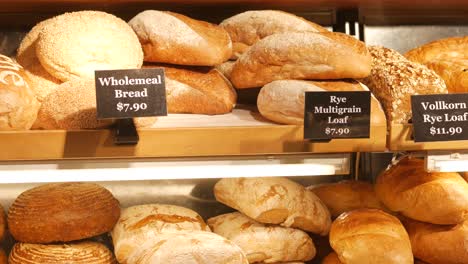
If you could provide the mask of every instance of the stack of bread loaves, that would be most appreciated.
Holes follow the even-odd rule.
[[[136,33],[144,51],[144,61],[149,63],[144,67],[164,67],[166,77],[166,98],[169,113],[223,114],[231,112],[236,103],[237,96],[229,81],[217,70],[212,67],[228,60],[232,53],[232,44],[228,33],[220,27],[203,21],[195,20],[183,15],[171,12],[148,10],[138,14],[130,20],[129,24]]]
[[[184,264],[209,263],[216,264],[244,264],[248,263],[243,251],[232,242],[212,232],[200,215],[189,209],[179,206],[159,204],[148,204],[135,206],[124,209],[117,223],[112,232],[112,236],[116,257],[119,263],[132,264],[149,264],[153,263]]]
[[[18,241],[14,246],[9,257],[9,264],[62,263],[76,263],[85,264],[89,263],[104,264],[116,264],[115,259],[111,251],[104,245],[87,239],[110,231],[118,220],[120,213],[119,203],[108,190],[98,185],[89,183],[62,183],[60,184],[46,184],[26,191],[19,195],[10,208],[8,214],[8,226],[13,237]]]
[[[415,257],[432,264],[468,264],[468,183],[457,173],[436,173],[426,172],[424,168],[424,161],[419,159],[406,157],[392,166],[378,177],[376,184],[376,193],[381,200],[390,210],[401,213],[410,238],[413,252]]]
[[[306,190],[303,186],[285,178],[275,177],[277,178],[228,178],[220,180],[214,187],[214,193],[217,200],[239,211],[210,218],[208,224],[214,232],[232,241],[244,250],[250,263],[271,263],[295,261],[309,261],[317,254],[313,241],[305,231],[323,235],[328,234],[331,222],[329,211],[323,203],[313,193]]]

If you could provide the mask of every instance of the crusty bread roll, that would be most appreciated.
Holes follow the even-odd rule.
[[[381,103],[386,113],[388,123],[405,124],[411,119],[411,95],[436,94],[442,94],[447,93],[447,89],[443,80],[436,74],[424,66],[410,61],[396,51],[387,48],[375,46],[368,47],[373,59],[373,64],[372,71],[370,76],[362,80],[369,88]]]
[[[28,80],[22,67],[18,64],[8,57],[0,54],[0,130],[26,130],[31,128],[37,116],[39,107],[39,103],[35,97],[34,93],[28,82]]]
[[[333,223],[330,232],[330,243],[332,247],[337,254],[341,262],[348,264],[413,264],[413,256],[410,241],[407,232],[401,223],[397,218],[378,209],[358,209],[340,215]]]
[[[264,223],[279,224],[286,227],[292,227],[324,235],[328,233],[331,223],[330,214],[328,210],[321,200],[314,194],[301,185],[286,178],[278,177],[264,178],[226,178],[217,182],[214,188],[214,195],[218,201],[231,207],[237,210],[259,222]]]
[[[84,241],[86,242],[82,242],[67,244],[61,244],[45,245],[39,244],[17,243],[14,246],[10,254],[9,259],[9,264],[45,264],[43,263],[52,264],[99,264],[117,264],[114,257],[109,249],[100,243]]]
[[[320,92],[327,91],[370,91],[367,87],[359,82],[350,80],[344,81],[311,81],[289,80],[277,80],[266,85],[261,89],[257,99],[257,105],[260,112],[264,117],[275,122],[285,124],[293,124],[302,125],[304,122],[305,92],[314,91]],[[371,96],[371,125],[381,124],[386,125],[385,114],[378,100],[373,96]]]
[[[209,219],[207,222],[214,232],[224,237],[238,245],[245,253],[250,263],[256,263],[260,262],[267,263],[285,262],[292,261],[306,261],[310,260],[315,256],[316,252],[312,239],[304,232],[296,229],[270,225],[268,226],[260,223],[238,212],[234,212],[217,216]]]
[[[130,27],[122,20],[110,14],[97,11],[80,11],[78,12],[66,13],[53,18],[44,25],[39,35],[36,45],[36,54],[43,67],[53,76],[63,81],[84,77],[93,78],[95,70],[126,69],[140,68],[143,62],[143,51],[136,35]]]
[[[436,224],[456,224],[464,221],[468,219],[468,183],[457,173],[449,173],[425,172],[424,160],[415,158],[410,158],[406,157],[396,164],[379,175],[376,181],[375,189],[378,197],[390,210],[401,213],[410,218],[421,221]]]
[[[321,263],[324,264],[342,264],[342,263],[338,257],[338,255],[334,252],[332,252],[323,259]]]
[[[335,183],[331,183],[308,187],[308,189],[318,196],[320,199],[327,207],[334,218],[338,217],[342,213],[356,209],[367,208],[384,209],[384,207],[378,199],[375,193],[373,185],[366,182],[350,180],[346,180]]]
[[[428,68],[433,70],[444,79],[444,80],[450,93],[464,93],[468,92],[468,36],[464,36],[462,37],[452,37],[433,41],[409,51],[405,55],[409,60],[426,65]]]
[[[209,68],[185,68],[166,65],[145,65],[145,68],[158,67],[163,67],[165,71],[166,97],[168,113],[183,113],[206,114],[214,115],[215,114],[223,114],[231,112],[236,104],[237,96],[235,91],[230,83],[220,72],[215,69]]]
[[[0,264],[8,264],[8,259],[4,250],[5,249],[0,248]]]
[[[8,226],[11,234],[17,241],[29,243],[39,243],[66,242],[88,238],[105,233],[111,230],[119,218],[120,214],[119,203],[108,190],[96,184],[88,183],[55,183],[42,185],[31,189],[24,192],[18,196],[9,209],[8,216]]]
[[[228,60],[232,53],[232,44],[229,36],[227,32],[219,26],[202,21],[192,19],[183,15],[171,12],[167,12],[152,10],[148,10],[138,14],[128,22],[138,36],[144,51],[144,61],[159,62],[183,65],[214,66]]]
[[[457,225],[437,225],[415,221],[407,218],[403,220],[411,241],[414,256],[429,263],[440,264],[468,264],[468,221],[466,221]]]
[[[220,26],[224,28],[229,34],[233,43],[233,55],[231,58],[236,59],[251,46],[261,39],[273,34],[288,32],[326,32],[328,30],[318,25],[303,18],[286,12],[274,10],[254,10],[241,13],[226,19],[220,23]]]
[[[348,35],[342,33],[324,32],[319,33],[307,32],[289,32],[271,35],[259,41],[238,59],[233,68],[231,75],[231,81],[236,88],[250,88],[262,86],[275,80],[290,79],[328,79],[361,78],[367,77],[371,69],[371,57],[364,43]]]
[[[34,125],[35,128],[52,129],[88,129],[101,128],[109,126],[115,121],[111,119],[98,120],[97,117],[95,84],[94,79],[75,79],[62,84],[54,91],[49,94],[43,101],[38,114],[37,119]]]
[[[156,233],[153,229],[146,232],[139,232],[135,233],[131,240],[123,239],[113,244],[119,263],[133,264],[154,263],[177,264],[197,264],[201,263],[224,264],[247,264],[248,262],[246,257],[242,250],[232,242],[214,233],[203,231],[197,231],[185,232],[177,231],[161,233]],[[121,248],[131,247],[133,250],[124,255],[119,253]]]

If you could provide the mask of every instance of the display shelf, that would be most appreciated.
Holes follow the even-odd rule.
[[[75,131],[53,130],[36,130],[17,132],[0,132],[0,160],[39,160],[62,159],[95,158],[122,158],[228,156],[278,154],[317,153],[368,152],[385,150],[386,125],[372,126],[369,139],[338,139],[327,142],[309,142],[303,139],[303,127],[294,125],[280,125],[274,124],[264,119],[256,112],[243,109],[237,109],[232,113],[220,116],[186,115],[172,115],[159,119],[152,128],[139,129],[140,142],[134,146],[114,146],[114,135],[112,130],[83,130]]]

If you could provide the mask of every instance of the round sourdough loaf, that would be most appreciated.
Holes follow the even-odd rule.
[[[230,83],[218,70],[211,68],[180,67],[164,65],[153,65],[144,65],[145,68],[158,67],[163,67],[165,71],[166,97],[168,112],[173,113],[182,113],[205,114],[212,115],[230,113],[235,106],[237,98],[236,92]]]
[[[410,241],[407,232],[399,220],[395,217],[377,209],[358,209],[340,215],[333,223],[330,232],[330,244],[342,262],[348,264],[413,264],[413,256]]]
[[[366,86],[356,81],[351,80],[329,81],[311,81],[289,80],[277,80],[266,85],[261,89],[257,99],[257,105],[260,113],[266,118],[275,122],[285,124],[293,124],[302,125],[304,121],[305,92],[342,91],[370,91]],[[385,114],[378,100],[372,94],[371,99],[371,125],[385,125],[386,121]]]
[[[271,35],[259,41],[240,57],[234,65],[231,75],[231,80],[236,88],[250,88],[262,86],[275,80],[290,79],[328,79],[361,78],[367,77],[371,70],[371,57],[364,43],[346,34],[329,32],[314,33],[310,32],[287,32]]]
[[[75,79],[62,84],[54,91],[49,94],[43,101],[38,114],[37,119],[34,125],[35,128],[52,129],[90,129],[108,127],[115,121],[110,119],[100,120],[97,119],[95,83],[93,79]]]
[[[453,93],[464,93],[468,92],[468,36],[461,37],[453,37],[437,40],[426,44],[411,50],[404,55],[409,59],[409,60],[423,64],[434,71],[443,78],[449,91]]]
[[[202,21],[192,19],[183,15],[171,12],[167,12],[152,10],[148,10],[138,14],[128,22],[138,36],[144,51],[144,60],[151,62],[159,62],[183,65],[214,66],[228,60],[232,52],[232,44],[229,36],[227,32],[219,26]]]
[[[303,18],[286,12],[274,10],[254,10],[241,13],[226,19],[220,23],[220,26],[224,28],[229,34],[233,43],[233,59],[237,58],[251,46],[261,39],[273,34],[287,32],[326,32],[328,30],[318,25]]]
[[[0,54],[0,130],[26,130],[31,128],[37,116],[39,107],[39,103],[36,98],[23,69],[21,66],[8,57]]]
[[[214,188],[214,195],[218,201],[235,209],[255,220],[262,223],[279,224],[285,227],[290,227],[297,228],[319,234],[324,235],[328,234],[331,222],[329,211],[323,203],[316,195],[309,191],[303,186],[286,178],[278,177],[264,178],[226,178],[217,182]]]
[[[119,203],[108,190],[98,185],[90,183],[57,183],[42,185],[23,192],[14,202],[9,209],[8,216],[8,224],[10,232],[17,241],[29,243],[39,243],[66,242],[88,238],[105,233],[112,230],[120,215]]]
[[[321,264],[342,264],[342,263],[338,257],[338,255],[334,252],[333,252],[328,255],[322,260]]]
[[[125,69],[140,68],[143,62],[143,53],[137,37],[131,28],[122,20],[110,14],[97,11],[80,11],[78,12],[66,13],[53,18],[44,25],[39,35],[36,45],[36,54],[44,68],[53,76],[63,81],[67,81],[75,78],[84,77],[93,78],[95,70]]]
[[[379,175],[376,181],[375,189],[378,197],[390,210],[402,213],[403,215],[416,220],[437,224],[458,224],[468,219],[468,183],[457,173],[448,173],[426,172],[423,159],[411,158],[406,157]]]
[[[457,225],[437,225],[415,221],[410,219],[404,219],[403,222],[406,228],[410,238],[414,255],[416,257],[429,263],[442,264],[468,264],[468,221],[466,221]]]
[[[246,255],[250,263],[270,263],[296,261],[306,261],[310,260],[315,256],[316,252],[312,239],[304,232],[296,229],[270,225],[268,226],[260,223],[238,212],[234,212],[217,216],[209,219],[207,221],[213,232],[226,238],[240,247]]]
[[[14,246],[10,254],[9,259],[9,264],[72,264],[117,264],[111,251],[102,244],[94,242],[76,242],[78,243],[45,245],[39,244],[17,243]]]
[[[327,206],[333,218],[337,217],[343,213],[357,209],[366,208],[384,209],[384,207],[377,197],[372,184],[366,182],[350,180],[346,180],[335,183],[331,183],[308,187],[307,189],[311,191],[319,197],[322,202]]]

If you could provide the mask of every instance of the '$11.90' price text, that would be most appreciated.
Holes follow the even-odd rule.
[[[141,110],[146,110],[147,108],[147,104],[145,103],[125,103],[119,102],[116,107],[119,112],[128,112],[130,111],[137,112]]]
[[[463,133],[463,131],[462,127],[448,127],[450,128],[443,127],[437,128],[433,126],[432,126],[429,131],[432,136],[441,135],[449,135],[451,136]]]
[[[346,135],[350,134],[350,129],[348,128],[336,128],[326,127],[325,132],[326,135],[335,136],[339,136]]]

